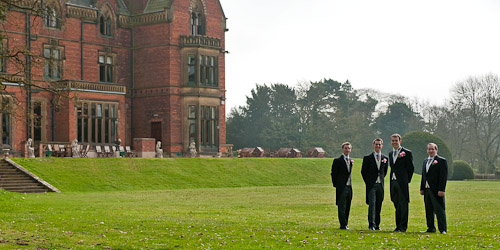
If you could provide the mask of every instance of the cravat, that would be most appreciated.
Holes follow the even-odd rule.
[[[380,162],[380,154],[377,153],[377,161]]]
[[[426,172],[428,172],[431,164],[432,159],[430,158],[428,158],[426,166]]]

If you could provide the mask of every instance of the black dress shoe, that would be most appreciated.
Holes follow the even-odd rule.
[[[397,228],[392,231],[394,232],[400,232],[402,231],[398,228]]]
[[[421,233],[434,233],[437,231],[434,229],[428,229],[424,231],[421,231]]]
[[[380,227],[375,227],[375,230],[381,230]]]
[[[348,226],[341,226],[340,229],[345,230],[350,230]]]
[[[369,227],[369,230],[372,231],[376,230],[375,227]]]

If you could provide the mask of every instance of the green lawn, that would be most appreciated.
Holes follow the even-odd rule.
[[[418,193],[420,176],[416,175],[411,185],[410,221],[407,233],[394,233],[394,209],[387,191],[382,213],[382,232],[367,231],[367,206],[364,202],[364,185],[360,176],[361,160],[356,160],[353,179],[354,195],[349,226],[351,231],[338,230],[334,190],[330,183],[331,159],[43,159],[13,159],[61,190],[63,193],[31,194],[0,193],[0,248],[57,249],[242,249],[286,249],[304,247],[310,249],[354,248],[426,248],[459,249],[500,248],[500,182],[486,181],[449,182],[447,192],[448,235],[417,233],[425,228],[423,200]]]

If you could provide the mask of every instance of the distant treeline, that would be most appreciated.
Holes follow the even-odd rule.
[[[235,149],[258,146],[272,150],[284,147],[293,147],[305,151],[311,147],[323,147],[330,158],[341,154],[341,142],[348,141],[353,144],[352,157],[360,157],[371,152],[373,139],[379,137],[385,140],[383,152],[391,150],[390,135],[397,132],[402,135],[412,131],[424,131],[432,133],[445,141],[451,150],[454,158],[467,161],[479,172],[493,173],[499,164],[500,150],[500,83],[497,75],[490,74],[482,76],[468,78],[456,84],[452,91],[450,100],[442,106],[435,106],[402,96],[383,93],[369,89],[354,90],[349,81],[343,83],[330,79],[314,82],[304,83],[295,88],[283,84],[257,85],[247,97],[246,105],[232,109],[227,119],[227,142],[234,144]]]

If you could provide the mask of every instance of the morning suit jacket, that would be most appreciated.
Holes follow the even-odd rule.
[[[444,199],[438,198],[438,191],[445,191],[448,175],[448,167],[446,159],[436,155],[433,160],[438,162],[436,163],[431,163],[428,171],[426,171],[427,159],[423,161],[422,170],[422,177],[421,181],[420,190],[425,190],[425,182],[427,181],[429,185],[433,195],[437,198],[438,202],[442,203]]]
[[[381,153],[380,152],[381,156],[380,169],[378,169],[375,156],[373,152],[371,154],[364,156],[362,166],[361,173],[365,183],[366,189],[366,204],[369,204],[368,197],[368,193],[373,187],[376,182],[378,176],[381,175],[382,190],[384,187],[384,178],[387,173],[389,162],[389,158]],[[383,162],[385,158],[385,163]]]
[[[341,196],[347,183],[348,179],[351,174],[352,170],[352,163],[349,163],[350,165],[351,172],[348,171],[346,162],[343,155],[342,154],[339,158],[335,158],[333,161],[331,171],[332,184],[336,189],[336,203],[338,206],[339,199]]]
[[[411,181],[413,175],[414,169],[412,153],[411,151],[403,147],[402,146],[400,153],[404,151],[404,156],[398,155],[395,163],[393,163],[393,153],[392,149],[389,153],[389,162],[391,169],[389,178],[392,179],[393,173],[396,175],[396,179],[402,190],[408,202],[410,201],[409,191],[408,189],[408,185]]]

